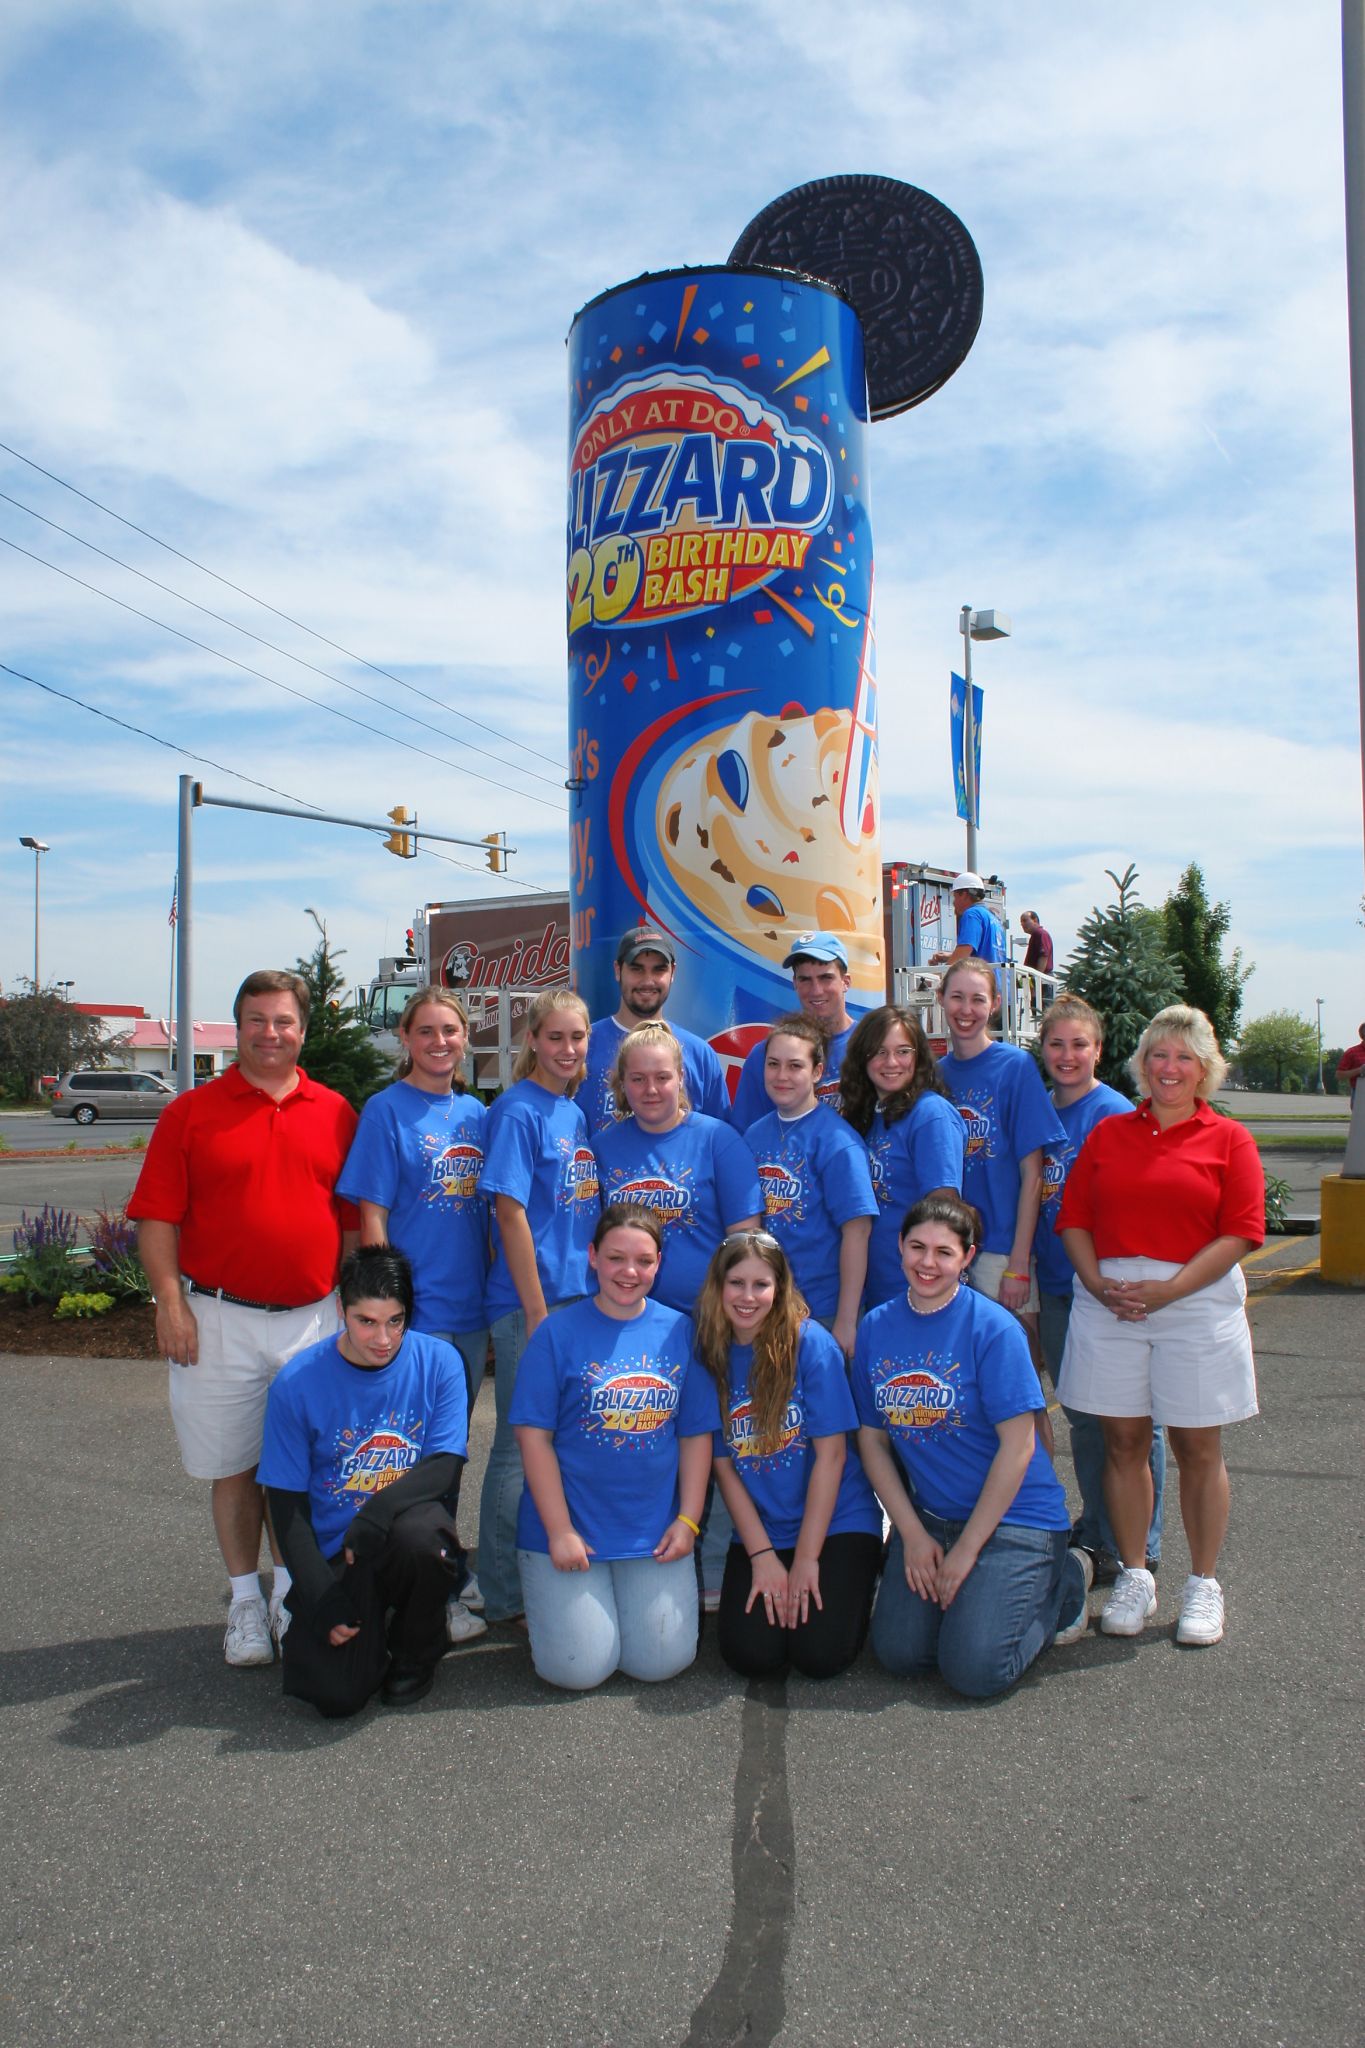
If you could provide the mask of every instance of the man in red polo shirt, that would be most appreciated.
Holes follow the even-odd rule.
[[[297,1065],[310,1010],[308,985],[298,974],[262,969],[246,977],[234,1002],[238,1062],[220,1078],[176,1099],[156,1125],[127,1213],[139,1222],[138,1251],[157,1303],[156,1338],[168,1365],[172,1416],[186,1472],[211,1481],[214,1527],[232,1586],[225,1657],[233,1665],[270,1664],[289,1617],[282,1604],[290,1579],[277,1561],[269,1609],[258,1574],[264,1498],[256,1480],[268,1385],[293,1354],[332,1334],[337,1321],[333,1289],[339,1262],[355,1233],[357,1218],[333,1193],[356,1127],[356,1114],[337,1093],[311,1081]]]

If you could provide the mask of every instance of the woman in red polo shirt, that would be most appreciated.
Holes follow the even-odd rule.
[[[1154,1576],[1145,1566],[1145,1541],[1153,1506],[1148,1458],[1154,1422],[1165,1425],[1180,1474],[1181,1514],[1192,1558],[1175,1638],[1185,1645],[1210,1645],[1223,1634],[1223,1595],[1214,1572],[1228,1520],[1229,1486],[1221,1448],[1221,1426],[1257,1414],[1255,1376],[1239,1261],[1264,1238],[1264,1176],[1255,1142],[1243,1127],[1211,1111],[1207,1100],[1221,1084],[1227,1070],[1207,1016],[1193,1008],[1172,1005],[1149,1022],[1128,1068],[1145,1097],[1132,1116],[1107,1118],[1090,1133],[1070,1171],[1057,1224],[1075,1271],[1074,1302],[1057,1389],[1063,1405],[1100,1416],[1105,1440],[1105,1498],[1124,1567],[1100,1616],[1104,1632],[1136,1636],[1158,1606]]]

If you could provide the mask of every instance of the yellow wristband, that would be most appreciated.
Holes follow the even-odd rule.
[[[681,1520],[693,1533],[696,1537],[700,1538],[702,1533],[700,1526],[689,1517],[680,1512],[675,1519]]]

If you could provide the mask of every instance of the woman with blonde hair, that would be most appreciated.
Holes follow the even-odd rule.
[[[467,1051],[468,1016],[457,995],[434,984],[415,991],[397,1024],[402,1053],[395,1081],[366,1102],[336,1191],[359,1206],[362,1247],[391,1246],[405,1255],[412,1269],[414,1300],[408,1326],[415,1332],[442,1338],[457,1350],[463,1362],[470,1419],[485,1369],[489,1339],[485,1291],[489,1262],[488,1209],[478,1185],[483,1163],[485,1105],[465,1087],[461,1072]],[[461,1592],[448,1603],[448,1633],[454,1643],[483,1634],[481,1589],[474,1574],[467,1574]]]
[[[713,1251],[727,1232],[756,1225],[762,1204],[753,1158],[742,1138],[725,1124],[692,1110],[685,1087],[684,1048],[667,1022],[645,1022],[624,1035],[611,1076],[611,1092],[618,1119],[594,1136],[603,1203],[641,1204],[655,1214],[663,1234],[660,1261],[652,1299],[690,1314],[703,1282]]]
[[[496,1428],[480,1499],[479,1574],[489,1621],[520,1619],[523,1609],[516,1552],[516,1518],[523,1483],[522,1466],[509,1418],[518,1362],[529,1338],[550,1313],[587,1293],[590,1279],[588,1252],[599,1215],[598,1177],[584,1116],[572,1098],[584,1074],[589,1018],[585,1002],[570,990],[554,988],[539,992],[530,1005],[510,1087],[494,1103],[488,1113],[480,1191],[493,1206],[493,1256],[487,1294],[495,1361]]]
[[[727,1664],[745,1676],[779,1675],[790,1665],[809,1677],[831,1677],[851,1665],[864,1640],[881,1556],[881,1516],[848,1434],[858,1424],[839,1346],[809,1315],[781,1245],[766,1231],[744,1230],[728,1236],[715,1254],[694,1317],[696,1352],[716,1383],[722,1417],[714,1448],[716,1480],[734,1526],[719,1602],[719,1646]]]
[[[1180,1474],[1181,1513],[1192,1559],[1176,1631],[1177,1643],[1207,1647],[1222,1638],[1225,1602],[1215,1571],[1229,1513],[1229,1485],[1221,1447],[1221,1427],[1259,1412],[1240,1260],[1264,1239],[1265,1178],[1255,1143],[1245,1128],[1208,1107],[1227,1070],[1207,1016],[1177,1004],[1161,1011],[1145,1028],[1128,1068],[1144,1097],[1133,1114],[1106,1118],[1087,1136],[1067,1180],[1057,1224],[1077,1279],[1057,1392],[1065,1406],[1101,1417],[1106,1457],[1103,1489],[1123,1568],[1100,1617],[1105,1633],[1136,1636],[1157,1609],[1156,1586],[1144,1558],[1153,1501],[1148,1459],[1154,1425],[1163,1424]]]

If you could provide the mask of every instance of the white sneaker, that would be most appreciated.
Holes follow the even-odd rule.
[[[266,1665],[274,1662],[275,1646],[271,1633],[267,1603],[263,1596],[255,1595],[233,1602],[230,1608],[224,1643],[225,1660],[230,1666],[243,1667]]]
[[[1102,1632],[1112,1635],[1135,1636],[1141,1632],[1145,1623],[1156,1611],[1158,1605],[1154,1575],[1144,1567],[1130,1568],[1124,1566],[1101,1612],[1100,1625]]]
[[[448,1641],[454,1646],[472,1641],[487,1632],[488,1624],[481,1614],[472,1612],[461,1598],[451,1597],[446,1604],[446,1632]]]
[[[486,1607],[476,1574],[470,1571],[459,1594],[459,1599],[467,1609],[474,1613],[482,1613]]]
[[[268,1618],[270,1632],[277,1649],[281,1646],[292,1619],[289,1609],[284,1606],[284,1595],[272,1591],[269,1603]]]
[[[1077,1640],[1087,1631],[1089,1620],[1088,1598],[1094,1575],[1094,1563],[1089,1551],[1079,1546],[1071,1546],[1068,1555],[1076,1560],[1081,1572],[1083,1585],[1078,1608],[1069,1619],[1062,1621],[1053,1639],[1054,1646],[1064,1646]]]
[[[1216,1578],[1191,1575],[1186,1580],[1176,1632],[1176,1643],[1192,1646],[1211,1646],[1222,1638],[1224,1631],[1224,1601],[1221,1587]]]

